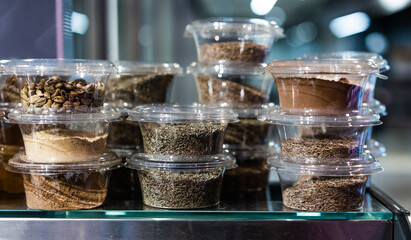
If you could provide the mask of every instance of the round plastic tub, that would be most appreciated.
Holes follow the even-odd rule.
[[[214,62],[212,63],[193,63],[187,69],[187,73],[191,73],[195,76],[200,102],[205,104],[216,103],[241,104],[246,105],[268,103],[274,80],[268,75],[263,74],[266,64],[257,63],[259,64],[232,63],[226,62]]]
[[[237,18],[212,18],[208,19],[194,21],[190,24],[186,26],[185,36],[193,36],[196,45],[198,58],[198,62],[206,62],[220,60],[224,60],[242,62],[253,62],[262,63],[267,55],[268,55],[275,40],[284,37],[283,29],[278,26],[276,22],[259,19]]]
[[[9,70],[14,73],[19,85],[20,89],[21,102],[23,107],[38,108],[53,108],[56,112],[79,111],[92,107],[99,107],[103,106],[107,79],[108,79],[110,74],[115,74],[117,71],[115,67],[111,62],[102,60],[59,59],[26,59],[24,60],[12,60],[8,65]]]
[[[10,123],[18,123],[23,137],[26,155],[29,161],[40,163],[61,163],[70,162],[89,161],[89,157],[93,158],[101,154],[105,151],[110,122],[115,121],[120,117],[120,113],[116,110],[111,108],[102,107],[100,108],[91,109],[86,113],[66,113],[57,114],[49,109],[41,109],[41,113],[36,113],[38,109],[32,109],[22,108],[16,109],[7,116]]]
[[[236,167],[235,163],[235,159],[228,155],[221,154],[208,156],[201,156],[196,159],[179,156],[172,156],[168,159],[163,157],[157,158],[156,156],[144,154],[135,154],[128,159],[126,167],[137,169],[142,192],[144,204],[153,207],[175,209],[195,209],[213,206],[218,204],[220,200],[224,171],[228,169]]]
[[[343,159],[335,164],[319,165],[308,162],[304,158],[300,158],[298,162],[289,162],[283,159],[279,156],[275,156],[268,159],[268,168],[276,170],[279,176],[281,186],[283,203],[287,207],[298,210],[328,212],[347,211],[356,211],[361,210],[364,200],[366,184],[370,175],[382,171],[380,163],[371,156],[365,157],[365,161],[358,162],[357,160]]]
[[[204,155],[209,155],[222,153],[222,147],[227,124],[238,120],[236,113],[229,109],[214,107],[209,107],[202,105],[189,105],[185,106],[175,105],[149,105],[134,108],[129,114],[129,120],[139,122],[143,140],[144,152],[149,154],[166,155],[189,155],[193,156]]]
[[[362,106],[364,89],[370,76],[378,76],[383,77],[379,74],[379,70],[372,62],[361,60],[281,60],[272,62],[265,68],[267,73],[271,73],[274,79],[278,93],[280,107],[289,111],[305,109],[315,110],[322,115],[333,114],[334,111],[349,110],[357,109]]]
[[[107,84],[106,95],[106,102],[119,107],[131,108],[139,104],[166,103],[169,95],[169,90],[172,84],[175,75],[180,75],[183,73],[183,69],[176,63],[149,63],[129,61],[119,61],[113,63],[117,66],[118,74],[112,75]]]
[[[308,111],[303,111],[298,114],[291,114],[279,108],[268,113],[261,115],[259,119],[276,125],[279,134],[281,151],[282,156],[301,158],[311,158],[316,164],[333,162],[333,159],[350,158],[358,158],[363,154],[365,141],[367,133],[370,127],[381,124],[379,115],[368,109],[364,109],[340,112],[340,114],[331,116],[319,116],[316,112]]]
[[[32,209],[49,210],[67,210],[90,209],[100,206],[105,201],[111,170],[121,167],[121,159],[112,154],[106,153],[87,162],[49,164],[41,163],[33,163],[29,162],[24,153],[19,153],[9,161],[7,169],[9,171],[22,174],[23,178],[27,206]],[[77,158],[73,157],[73,162]]]

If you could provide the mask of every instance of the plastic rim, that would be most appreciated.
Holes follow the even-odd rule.
[[[380,172],[383,170],[380,165],[379,161],[378,161],[371,155],[365,155],[359,159],[341,159],[340,164],[321,165],[309,163],[302,163],[306,159],[302,159],[301,163],[296,163],[287,161],[287,159],[278,155],[276,155],[269,158],[267,166],[270,169],[275,170],[279,173],[284,173],[296,175],[303,175],[326,176],[354,176],[369,175]]]
[[[275,75],[292,75],[305,74],[332,75],[339,74],[344,75],[365,76],[374,75],[378,77],[386,79],[386,76],[381,75],[378,68],[372,62],[364,60],[344,59],[299,59],[294,60],[279,60],[271,62],[265,69],[266,72],[271,73]]]
[[[381,116],[385,116],[387,115],[386,106],[379,101],[380,100],[373,99],[368,103],[363,103],[362,107],[369,108]]]
[[[114,74],[118,72],[114,64],[108,61],[104,60],[96,60],[74,59],[23,59],[21,60],[12,60],[9,64],[10,70],[19,75],[29,74],[46,75],[74,75],[83,74],[87,75],[90,74],[103,75]]]
[[[225,123],[234,122],[238,121],[238,114],[234,112],[230,109],[214,107],[198,104],[188,105],[167,105],[161,104],[157,105],[145,105],[136,107],[131,111],[129,112],[129,116],[128,120],[134,121],[145,122],[172,123],[184,123],[185,121],[206,122],[218,122]]]
[[[151,155],[142,153],[138,153],[133,155],[127,159],[126,167],[138,170],[146,169],[165,170],[198,170],[219,169],[223,168],[227,169],[231,169],[236,167],[235,158],[228,154],[205,155],[201,156],[173,156]]]
[[[122,75],[133,74],[153,74],[164,75],[166,74],[179,75],[183,73],[183,69],[179,64],[175,63],[151,63],[147,62],[127,61],[117,61],[113,63],[116,65],[116,66],[118,70],[118,74]]]
[[[10,159],[6,170],[17,173],[30,174],[34,174],[43,175],[65,173],[69,172],[86,171],[105,171],[112,170],[117,168],[122,167],[121,160],[118,156],[113,153],[104,153],[103,155],[90,158],[90,161],[85,162],[63,163],[34,163],[27,160],[24,152],[20,152]]]
[[[110,122],[119,120],[121,116],[120,112],[113,108],[107,107],[99,107],[95,108],[89,108],[87,112],[83,113],[54,113],[54,109],[46,109],[38,108],[40,109],[26,108],[18,108],[14,109],[11,113],[9,113],[7,118],[9,123],[26,124],[45,124],[60,123],[83,122]],[[42,113],[38,114],[35,112],[39,109]]]
[[[382,57],[382,56],[375,53],[368,52],[352,51],[341,51],[337,52],[324,53],[316,54],[307,54],[297,59],[346,59],[361,60],[365,60],[373,62],[378,68],[380,72],[384,72],[389,70],[390,66],[388,65],[388,61]]]
[[[244,75],[260,75],[264,74],[264,68],[268,65],[264,63],[237,63],[231,62],[224,60],[219,61],[210,62],[204,63],[200,63],[194,62],[189,66],[187,68],[187,74],[202,75],[213,74],[223,74]]]
[[[333,112],[333,115],[322,115],[318,112],[314,110],[300,110],[293,112],[285,111],[278,107],[273,110],[259,116],[258,120],[274,124],[283,125],[302,125],[321,126],[325,125],[327,127],[356,127],[375,126],[383,123],[379,120],[381,117],[370,109],[362,108],[358,110],[346,111],[348,112],[342,111]]]

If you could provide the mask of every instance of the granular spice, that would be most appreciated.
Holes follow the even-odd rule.
[[[32,209],[55,210],[65,210],[88,209],[94,208],[99,206],[104,202],[107,192],[108,173],[90,172],[85,172],[75,173],[71,172],[66,174],[44,175],[35,175],[23,174],[24,184],[27,206]]]
[[[361,209],[363,203],[364,193],[364,188],[367,181],[367,177],[363,176],[357,177],[322,177],[303,179],[297,182],[293,185],[283,190],[282,196],[284,205],[291,208],[300,210],[332,212],[337,211],[353,211]]]
[[[269,51],[269,47],[267,46],[248,41],[233,41],[229,42],[220,42],[204,44],[200,45],[199,50],[199,62],[206,62],[222,60],[234,61],[243,62],[254,62],[259,63],[263,62],[265,58]]]
[[[223,169],[213,170],[186,171],[182,172],[172,171],[146,170],[139,170],[138,173],[142,191],[144,204],[154,207],[162,208],[181,209],[188,209],[203,208],[215,205],[219,203],[223,178]]]
[[[200,122],[196,123],[162,123],[140,122],[140,126],[142,134],[144,147],[144,152],[148,154],[169,155],[198,155],[217,154],[222,153],[222,148],[225,131],[227,124],[219,123]]]
[[[267,136],[269,133],[270,124],[260,121],[254,118],[241,118],[239,122],[233,123],[229,123],[227,127],[226,133],[224,139],[224,144],[227,144],[241,146],[245,148],[250,147],[250,148],[254,145],[264,145],[267,139]]]
[[[200,98],[200,102],[205,104],[212,103],[233,103],[256,104],[261,104],[266,102],[269,100],[269,96],[264,92],[254,87],[245,84],[237,83],[234,78],[233,80],[225,79],[221,79],[212,77],[204,76],[197,76],[196,79]]]

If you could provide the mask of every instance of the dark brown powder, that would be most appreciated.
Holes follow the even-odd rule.
[[[259,63],[263,62],[265,58],[269,51],[269,47],[267,46],[248,41],[233,41],[231,42],[220,42],[204,44],[200,46],[199,61],[202,62],[222,60],[234,61],[243,62],[255,62]]]

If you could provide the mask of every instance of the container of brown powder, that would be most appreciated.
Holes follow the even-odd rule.
[[[190,24],[186,26],[186,30],[185,35],[194,38],[197,50],[198,62],[207,62],[219,60],[223,60],[239,62],[249,62],[262,63],[267,55],[268,55],[275,40],[284,37],[283,30],[276,22],[259,19],[237,18],[212,18],[208,19],[194,21]]]
[[[366,184],[370,175],[382,171],[380,164],[375,158],[369,155],[364,157],[364,161],[344,159],[334,164],[318,165],[307,162],[305,158],[300,158],[299,161],[289,162],[280,156],[272,157],[268,159],[270,169],[276,170],[279,176],[282,192],[283,204],[287,207],[294,209],[308,211],[332,212],[343,211],[354,211],[361,210],[364,200]]]
[[[229,109],[199,105],[188,105],[184,106],[178,105],[148,105],[134,108],[130,113],[129,120],[139,122],[143,140],[144,152],[148,154],[161,155],[182,155],[189,156],[210,155],[222,153],[223,142],[227,124],[238,120],[236,113]]]
[[[288,111],[299,111],[303,109],[314,110],[321,115],[331,115],[340,111],[357,109],[362,106],[363,100],[364,90],[370,76],[383,76],[379,74],[380,71],[376,65],[369,61],[361,60],[281,60],[271,62],[266,68],[266,72],[271,73],[274,79],[278,93],[280,107]]]
[[[145,154],[136,154],[128,159],[126,166],[137,170],[142,192],[144,204],[152,207],[174,209],[195,209],[208,207],[216,205],[220,202],[221,191],[224,173],[225,169],[236,168],[235,159],[229,155],[222,154],[203,156],[197,156],[195,160],[191,157],[181,156],[171,156],[168,158]]]
[[[29,161],[40,163],[65,163],[85,161],[90,161],[89,158],[93,158],[105,152],[106,144],[110,123],[119,119],[120,113],[116,110],[105,106],[100,108],[89,108],[88,112],[76,113],[57,113],[52,109],[41,109],[40,113],[37,113],[39,109],[33,108],[18,108],[8,115],[8,121],[19,125],[23,137],[26,156]]]
[[[187,73],[193,74],[196,80],[200,103],[208,104],[223,103],[238,105],[262,104],[268,102],[271,91],[274,82],[270,76],[263,74],[266,64],[246,63],[233,63],[221,61],[220,62],[206,63],[193,63],[187,69]]]
[[[259,119],[276,125],[280,140],[281,154],[286,157],[305,158],[310,159],[317,164],[325,164],[332,163],[333,159],[356,158],[360,157],[364,152],[365,138],[370,127],[381,124],[380,116],[369,109],[364,109],[348,111],[342,111],[338,114],[330,116],[321,116],[317,113],[312,111],[302,111],[297,114],[296,111],[292,114],[280,108],[274,110],[260,116]]]
[[[49,210],[67,210],[90,209],[95,208],[102,205],[107,195],[107,188],[111,172],[111,170],[121,167],[121,159],[114,154],[106,153],[98,157],[89,159],[89,162],[77,162],[76,154],[72,155],[72,163],[34,163],[27,159],[25,153],[19,153],[9,161],[7,169],[9,171],[22,174],[23,178],[27,207],[32,209]]]

